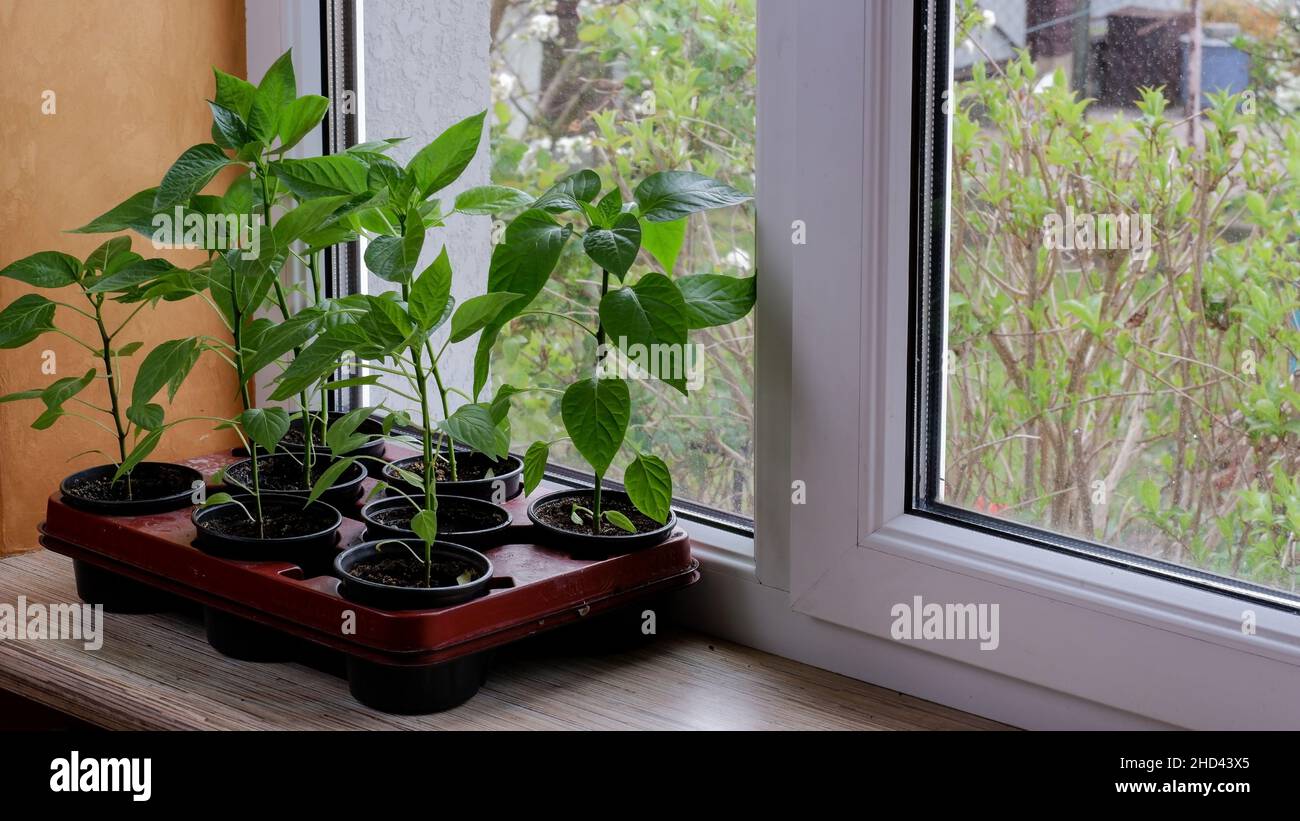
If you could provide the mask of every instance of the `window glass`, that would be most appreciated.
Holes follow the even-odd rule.
[[[1300,530],[1300,285],[1300,11],[1295,3],[1235,0],[1112,2],[958,0],[953,9],[952,88],[945,106],[951,118],[942,427],[938,501],[1235,579],[1295,592],[1298,573],[1296,535]]]
[[[499,0],[491,5],[491,179],[535,194],[571,171],[588,166],[598,172],[607,188],[618,183],[628,202],[634,184],[656,170],[696,170],[750,193],[755,187],[755,0],[581,0]],[[638,380],[633,387],[650,401],[639,401],[628,438],[640,448],[651,449],[670,464],[678,497],[744,516],[753,515],[754,335],[752,315],[730,326],[692,332],[701,360],[695,380],[701,387],[688,398],[654,380]],[[541,315],[518,318],[501,335],[494,364],[493,382],[565,387],[575,372],[575,363],[591,358],[590,342],[580,329]],[[675,273],[748,275],[754,272],[754,211],[746,205],[691,216]],[[541,311],[595,306],[600,276],[575,242],[569,244],[549,286],[533,307]],[[552,438],[559,412],[556,397],[533,393],[516,401],[512,427],[516,445]],[[566,443],[552,448],[552,462],[582,467]],[[662,270],[643,250],[635,271]]]

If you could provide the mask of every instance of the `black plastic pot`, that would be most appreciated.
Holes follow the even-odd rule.
[[[496,462],[493,477],[474,480],[450,481],[437,481],[437,491],[439,495],[455,496],[493,501],[495,492],[499,486],[503,494],[496,497],[502,501],[513,499],[523,491],[523,461],[517,457],[511,455]],[[391,490],[410,496],[422,495],[422,490],[400,478],[395,468],[407,469],[407,465],[423,460],[421,455],[395,461],[383,469],[384,479],[390,486]],[[457,449],[458,458],[471,452]]]
[[[227,657],[254,662],[279,662],[295,660],[305,642],[278,630],[206,605],[203,609],[205,632],[209,645]]]
[[[434,609],[462,603],[486,594],[490,586],[493,570],[490,560],[483,554],[466,546],[442,541],[434,542],[434,553],[450,554],[472,563],[480,572],[479,577],[467,584],[441,587],[417,588],[382,584],[352,576],[350,571],[356,564],[376,558],[380,541],[367,541],[342,552],[334,560],[335,575],[341,579],[340,592],[345,598],[356,603],[386,610],[419,610]],[[423,541],[403,540],[418,555],[422,555]],[[395,544],[385,549],[400,549]]]
[[[350,694],[360,702],[374,709],[394,714],[415,715],[447,710],[465,702],[473,696],[485,681],[493,653],[486,651],[434,665],[404,666],[382,664],[350,655],[346,658]]]
[[[363,463],[354,462],[319,499],[342,511],[349,511],[355,519],[355,505],[364,493],[363,482],[369,474]],[[278,453],[259,457],[259,470],[288,462],[287,470],[301,472],[301,454]],[[244,459],[229,466],[224,473],[228,476],[233,474],[233,478],[246,488],[252,488],[251,459]],[[307,498],[310,494],[310,489],[272,490],[276,494]],[[328,464],[333,458],[319,453],[317,458]]]
[[[181,509],[191,505],[195,482],[203,482],[203,475],[196,470],[187,466],[162,462],[141,462],[131,471],[134,483],[157,482],[172,488],[162,493],[122,500],[104,500],[78,494],[78,486],[91,481],[110,481],[118,468],[114,465],[103,465],[80,471],[63,479],[60,488],[64,503],[79,509],[105,515],[119,516],[152,514]],[[124,477],[119,483],[126,482]]]
[[[195,546],[209,554],[229,559],[245,561],[283,561],[299,565],[307,576],[327,574],[335,556],[342,516],[335,508],[317,500],[309,508],[320,512],[321,518],[330,523],[311,532],[281,537],[255,538],[217,532],[207,525],[220,512],[237,507],[234,501],[195,509],[190,516],[197,531]],[[297,496],[278,494],[262,494],[262,509],[264,514],[280,511],[303,511],[303,499]],[[242,495],[234,498],[250,512],[255,511],[254,498]]]
[[[511,525],[513,517],[503,507],[484,500],[462,497],[440,495],[438,496],[439,536],[458,543],[473,547],[494,545],[500,543],[502,532]],[[414,513],[415,509],[405,497],[388,497],[372,501],[363,507],[360,514],[366,525],[366,534],[368,540],[395,539],[415,539],[416,535],[412,530],[383,523],[375,518],[376,514],[386,510],[404,508]],[[458,530],[446,523],[457,508],[464,510],[477,509],[484,512],[491,511],[500,519],[499,524],[486,528],[474,530]]]
[[[345,455],[382,458],[386,442],[381,438],[373,440],[368,444]],[[383,436],[383,427],[381,421],[371,416],[359,424],[354,433],[375,436]],[[297,453],[305,452],[305,445],[295,442],[281,441],[280,448]],[[300,413],[296,413],[291,417],[290,434],[302,431],[302,421]],[[330,412],[328,416],[330,425],[344,416],[345,412]],[[328,455],[328,450],[324,444],[317,442],[316,453]]]
[[[597,535],[558,528],[539,518],[536,512],[540,506],[557,499],[591,497],[592,489],[576,489],[551,493],[531,501],[527,511],[529,519],[538,529],[544,540],[551,545],[561,547],[573,553],[611,555],[630,552],[660,544],[669,538],[676,527],[677,517],[671,510],[666,523],[654,530],[642,533],[621,535]],[[627,495],[616,491],[602,490],[602,497],[628,500]]]
[[[73,559],[75,584],[79,598],[87,604],[102,604],[106,613],[139,614],[156,613],[180,608],[182,600],[164,591],[136,581],[82,560]]]

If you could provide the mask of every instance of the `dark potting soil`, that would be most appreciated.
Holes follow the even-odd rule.
[[[283,456],[264,456],[259,459],[259,486],[262,491],[278,492],[311,490],[310,486],[304,487],[303,464],[294,457]],[[226,475],[244,487],[251,490],[253,486],[251,464],[245,463],[227,470]],[[313,464],[312,474],[313,484],[327,470],[331,463],[328,458],[319,456]],[[335,486],[356,478],[358,468],[354,465],[347,470],[334,482]]]
[[[451,587],[467,583],[479,577],[479,570],[469,562],[445,555],[434,555],[430,572],[430,580],[427,585],[424,564],[409,554],[402,556],[382,556],[355,564],[348,572],[358,579],[391,586],[411,588],[440,587]],[[457,580],[467,572],[472,575],[462,581]],[[404,548],[395,545],[393,549],[405,552]]]
[[[281,440],[282,445],[301,448],[305,443],[305,439],[300,425],[295,425],[290,427]],[[324,447],[323,439],[319,427],[319,421],[313,421],[312,436],[314,444],[318,447]]]
[[[192,474],[178,466],[163,464],[141,464],[135,468],[129,478],[124,476],[114,484],[111,473],[99,476],[85,477],[69,484],[68,490],[71,494],[80,498],[99,501],[133,501],[164,498],[191,489]]]
[[[305,444],[305,437],[302,430],[301,417],[295,416],[291,419],[291,424],[281,441],[282,445],[295,448],[303,448]],[[316,447],[325,448],[321,427],[320,417],[314,417],[312,421],[312,440]],[[378,434],[381,430],[379,424],[370,419],[361,423],[353,433],[358,434]],[[336,420],[332,417],[331,422]]]
[[[571,519],[574,504],[593,511],[593,496],[588,494],[580,496],[568,496],[541,504],[535,510],[535,515],[545,523],[566,532],[592,535],[591,516],[584,512],[577,514],[584,521],[580,526]],[[624,514],[633,523],[637,533],[646,533],[661,529],[663,525],[646,516],[635,508],[627,498],[605,491],[602,495],[602,511],[613,510]],[[633,535],[609,523],[602,514],[600,536],[628,536]]]
[[[447,534],[472,532],[485,530],[502,524],[506,519],[506,513],[484,505],[471,505],[444,498],[438,501],[437,515],[439,532]],[[407,503],[390,508],[386,508],[372,513],[370,517],[380,524],[394,528],[409,530],[411,521],[417,509]]]
[[[216,535],[254,539],[289,538],[316,534],[326,530],[334,524],[336,520],[331,509],[313,505],[305,509],[295,505],[269,504],[264,501],[261,527],[249,517],[256,514],[255,502],[250,499],[243,502],[248,512],[235,505],[229,505],[205,515],[201,519],[203,528]]]
[[[458,452],[456,458],[457,472],[455,481],[470,481],[488,478],[489,470],[495,478],[505,472],[506,464],[504,460],[497,461],[478,452]],[[450,463],[439,459],[436,463],[436,482],[452,482],[452,475]],[[419,476],[425,475],[423,458],[416,458],[401,464],[401,469]]]

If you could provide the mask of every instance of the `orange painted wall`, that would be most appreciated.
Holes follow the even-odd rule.
[[[246,74],[244,0],[0,0],[0,193],[0,267],[39,250],[60,250],[82,258],[109,236],[65,234],[138,191],[157,184],[174,159],[188,146],[209,140],[210,114],[204,102],[213,95],[211,65],[240,76]],[[0,554],[37,548],[35,526],[43,516],[46,497],[65,474],[106,461],[95,454],[68,458],[91,447],[114,451],[113,437],[79,418],[62,418],[47,432],[28,428],[43,407],[37,401],[0,404]],[[90,354],[63,337],[47,335],[21,349],[0,351],[0,394],[46,385],[58,377],[83,374],[92,364]],[[127,380],[147,350],[163,340],[199,334],[226,335],[220,322],[200,300],[143,309],[122,339],[142,339],[146,348],[127,361]],[[169,416],[230,415],[238,411],[235,379],[226,365],[208,354],[183,387]],[[229,433],[215,433],[209,423],[189,423],[171,432],[151,458],[168,459],[208,452],[231,444]],[[132,233],[134,251],[147,257],[166,256],[178,265],[193,265],[205,258],[199,251],[155,251],[147,239]],[[29,287],[8,278],[0,280],[0,304],[8,304]],[[41,374],[42,351],[56,353],[58,374]],[[106,406],[106,390],[97,383],[82,396]],[[55,114],[42,114],[43,93],[54,91]],[[93,322],[66,326],[86,340]]]

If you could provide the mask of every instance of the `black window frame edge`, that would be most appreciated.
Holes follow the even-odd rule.
[[[356,33],[356,0],[320,0],[321,69],[324,82],[323,94],[334,102],[340,90],[355,89],[357,52]],[[325,270],[326,294],[330,297],[359,293],[361,271],[359,243],[353,242],[326,254]],[[672,507],[680,519],[753,539],[755,531],[753,519],[673,496]],[[358,125],[355,113],[345,115],[340,108],[332,104],[322,125],[324,153],[336,153],[356,144]],[[595,474],[557,465],[549,465],[544,478],[556,484],[576,488],[592,486]],[[361,406],[361,388],[354,387],[330,393],[330,411],[343,411]],[[410,426],[395,426],[393,431],[406,435],[420,436],[419,430]],[[606,479],[601,486],[617,491],[625,490],[621,483]]]
[[[322,125],[323,154],[339,153],[356,144],[359,128],[356,109],[348,113],[338,103],[348,89],[359,96],[357,84],[356,0],[319,0],[319,9],[322,94],[332,101]],[[360,292],[361,259],[359,242],[354,241],[341,246],[332,248],[324,254],[324,280],[326,298],[332,298]],[[328,410],[332,412],[346,411],[361,406],[362,393],[359,385],[342,390],[328,392]],[[357,375],[340,370],[339,379]]]
[[[910,207],[909,301],[907,451],[905,513],[1008,539],[1022,545],[1082,558],[1294,614],[1300,614],[1300,595],[1124,551],[1107,545],[1005,520],[937,501],[939,438],[943,373],[942,328],[946,307],[942,284],[947,250],[947,229],[942,217],[947,198],[948,154],[945,102],[949,98],[948,65],[953,50],[949,39],[953,0],[925,0],[914,12],[913,71],[912,139],[913,178]]]

